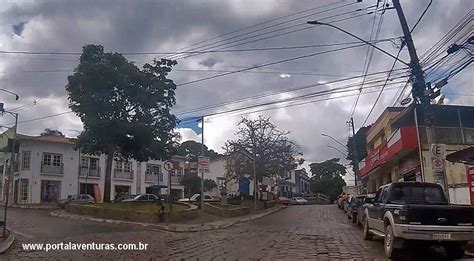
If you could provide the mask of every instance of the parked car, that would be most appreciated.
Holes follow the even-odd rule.
[[[290,200],[290,204],[294,205],[298,205],[307,204],[308,202],[308,200],[307,200],[302,197],[294,197]]]
[[[351,201],[353,197],[353,195],[347,195],[346,199],[344,200],[343,201],[343,208],[344,212],[346,212],[347,214],[348,210],[348,206]]]
[[[348,218],[352,220],[352,223],[356,223],[357,221],[357,213],[358,208],[362,205],[366,195],[353,195],[350,199],[347,204],[347,214]]]
[[[160,200],[156,195],[150,194],[140,194],[142,195],[138,195],[132,198],[122,200],[121,202],[154,202]]]
[[[372,201],[375,196],[375,194],[366,194],[364,198],[362,203],[357,209],[357,216],[356,221],[357,225],[363,225],[363,224],[365,217],[364,212],[365,214],[365,209],[372,203],[368,203]]]
[[[290,203],[290,199],[286,197],[278,197],[277,199],[277,203],[285,205],[289,205]]]
[[[64,207],[64,205],[69,203],[80,204],[87,204],[96,203],[94,198],[91,195],[87,194],[79,194],[77,195],[68,195],[68,197],[67,198],[60,201],[59,200],[59,205],[60,207]]]
[[[371,203],[366,209],[363,233],[364,239],[369,240],[375,235],[384,237],[384,250],[387,257],[393,259],[403,248],[412,243],[436,244],[443,246],[448,257],[454,259],[461,258],[464,254],[464,249],[468,241],[474,240],[474,207],[469,205],[457,205],[449,204],[440,185],[431,183],[407,182],[397,182],[380,187]]]
[[[122,193],[118,195],[117,196],[114,200],[113,202],[121,202],[126,199],[132,199],[137,196],[137,195],[126,193]]]
[[[338,198],[337,202],[338,208],[343,210],[344,208],[345,201],[347,200],[348,195],[346,194],[341,194]]]
[[[188,198],[184,198],[177,200],[180,202],[200,202],[200,194],[195,194],[192,197]],[[213,201],[214,199],[209,195],[204,195],[204,201]]]

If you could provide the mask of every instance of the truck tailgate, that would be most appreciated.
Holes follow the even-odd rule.
[[[422,225],[456,226],[459,225],[465,226],[474,224],[474,207],[466,205],[431,205],[411,204],[407,206],[407,218],[410,223],[416,223]]]

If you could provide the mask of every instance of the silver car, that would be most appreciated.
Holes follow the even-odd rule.
[[[91,195],[87,194],[80,194],[76,195],[69,195],[67,199],[61,201],[64,201],[64,203],[70,203],[81,204],[85,204],[96,203],[94,198]]]

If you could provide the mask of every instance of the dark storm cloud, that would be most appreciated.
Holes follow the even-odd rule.
[[[337,1],[244,0],[226,1],[212,0],[178,1],[108,1],[77,0],[69,1],[11,1],[0,8],[0,50],[28,51],[79,52],[83,45],[91,43],[102,44],[107,51],[130,52],[157,52],[172,51],[266,20]],[[178,86],[176,112],[180,112],[194,108],[243,98],[258,94],[334,80],[340,77],[330,75],[356,75],[362,72],[367,47],[361,47],[270,66],[276,74],[260,73],[241,73],[183,86]],[[72,70],[77,64],[78,56],[20,55],[0,54],[0,84],[19,93],[22,98],[17,103],[8,97],[2,96],[9,108],[31,103],[35,99],[39,101],[60,96],[52,100],[21,111],[20,118],[25,120],[67,111],[67,100],[62,94],[68,73],[60,70]],[[271,117],[281,128],[293,130],[293,137],[301,145],[307,159],[317,161],[342,155],[326,146],[330,142],[319,134],[327,133],[342,141],[347,138],[348,132],[346,123],[355,97],[341,99],[285,109],[264,111],[260,113]],[[178,60],[177,68],[186,71],[173,71],[170,76],[178,84],[221,73],[192,71],[187,70],[237,70],[247,66],[257,65],[328,50],[336,47],[270,51],[222,53],[209,53]],[[354,41],[354,39],[331,28],[305,26],[306,20],[320,19],[375,4],[375,0],[352,5],[342,9],[316,15],[245,36],[249,37],[283,27],[299,23],[310,29],[236,47],[231,49],[310,45]],[[414,33],[415,43],[420,53],[424,52],[449,30],[462,17],[474,6],[471,0],[445,1],[435,0]],[[57,126],[61,130],[74,136],[81,127],[76,117],[70,114],[45,121],[38,121],[20,125],[20,131],[36,134],[46,127]],[[236,121],[242,115],[230,115],[214,119],[216,131],[210,129],[209,144],[215,149],[220,149],[226,139],[232,136]],[[337,25],[365,39],[369,38],[374,15],[366,15],[355,19],[337,23]],[[395,11],[389,9],[385,14],[379,38],[398,37],[402,34]],[[414,24],[429,1],[401,1],[410,27]],[[357,128],[362,124],[377,94],[362,95],[354,117]],[[394,60],[375,50],[369,72],[388,70]],[[374,120],[394,97],[395,91],[387,91],[372,114],[369,122]],[[140,65],[153,59],[154,55],[126,56]],[[28,20],[21,33],[21,37],[12,37],[12,26]],[[253,30],[254,28],[199,44],[201,46]],[[296,93],[299,95],[336,86],[330,85],[317,87]],[[378,45],[395,55],[395,50],[389,42]],[[329,75],[325,76],[291,74],[293,72],[309,72]],[[268,96],[260,102],[275,100],[282,96]],[[405,48],[400,57],[407,62],[409,58]],[[210,109],[206,112],[225,110],[233,106]],[[359,11],[335,19],[361,14],[366,11]],[[198,116],[203,112],[195,112],[181,117]],[[280,78],[280,74],[290,74],[289,78]],[[255,71],[265,72],[269,70],[264,68]],[[468,98],[457,99],[465,103]],[[57,70],[54,72],[42,72],[46,70]],[[235,44],[255,39],[250,38]],[[2,124],[10,121],[1,119]],[[450,97],[454,102],[457,97]]]

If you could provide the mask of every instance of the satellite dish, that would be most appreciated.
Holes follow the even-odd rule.
[[[410,97],[406,97],[408,98],[403,99],[400,103],[402,106],[409,104],[412,100]]]

